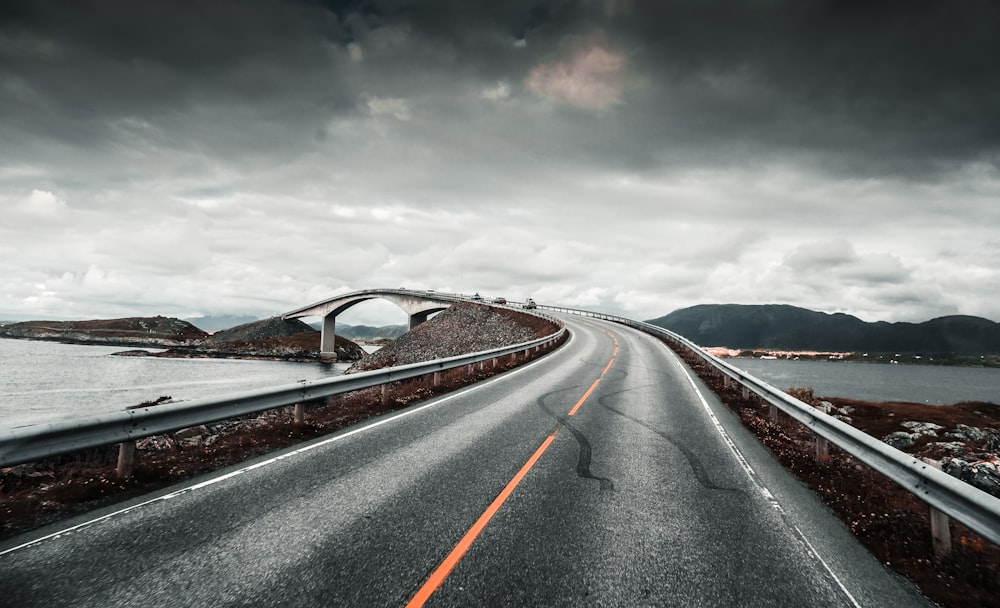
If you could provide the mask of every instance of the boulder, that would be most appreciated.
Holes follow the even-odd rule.
[[[1000,498],[1000,471],[994,461],[982,461],[970,463],[960,458],[946,458],[941,461],[943,470],[949,474],[993,496]]]
[[[946,428],[941,425],[927,422],[910,421],[906,421],[900,424],[905,428],[910,429],[910,433],[915,436],[914,438],[921,436],[928,436],[937,437],[937,431]]]
[[[965,442],[975,442],[982,441],[988,437],[987,433],[981,429],[963,424],[959,424],[955,429],[946,433],[944,437],[953,438]]]
[[[942,450],[942,451],[950,453],[956,456],[963,455],[965,451],[965,443],[958,441],[953,441],[951,442],[933,442],[928,444],[927,448],[937,448]]]
[[[915,436],[905,432],[898,431],[883,437],[882,441],[890,446],[900,450],[912,447],[915,443]]]

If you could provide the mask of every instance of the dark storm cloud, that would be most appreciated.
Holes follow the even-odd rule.
[[[640,162],[656,168],[665,159],[676,164],[697,164],[711,158],[734,162],[749,154],[765,160],[794,155],[831,171],[876,174],[887,171],[919,177],[976,159],[996,163],[1000,138],[1000,117],[989,109],[1000,103],[1000,73],[994,61],[1000,54],[1000,5],[989,1],[808,2],[772,1],[563,2],[491,3],[485,8],[465,2],[389,3],[379,12],[385,23],[407,22],[419,36],[454,51],[465,69],[483,79],[505,77],[522,84],[533,67],[560,52],[570,40],[599,33],[606,47],[619,50],[627,58],[630,77],[623,95],[626,105],[601,114],[599,137],[576,136],[587,143],[580,154],[632,166]],[[589,116],[571,113],[557,116],[557,121],[597,128]],[[527,46],[514,54],[502,45],[523,38]]]
[[[980,0],[892,2],[649,0],[467,2],[437,0],[136,2],[39,0],[0,4],[0,246],[0,308],[61,307],[72,301],[151,300],[159,293],[180,293],[190,307],[241,306],[248,291],[296,304],[326,297],[330,289],[400,284],[419,276],[426,287],[518,290],[568,304],[622,306],[658,317],[668,293],[677,305],[712,301],[763,301],[788,293],[790,303],[920,318],[927,307],[962,306],[981,313],[997,310],[984,284],[996,276],[997,251],[988,227],[998,221],[1000,71],[993,66],[1000,53],[1000,4]],[[159,252],[186,238],[199,243],[184,256],[162,256]],[[131,260],[115,253],[139,250]]]
[[[924,161],[996,158],[1000,119],[986,110],[1000,100],[1000,75],[993,58],[1000,55],[1000,41],[994,31],[1000,20],[1000,5],[989,2],[846,2],[670,3],[652,7],[644,19],[636,21],[635,37],[649,44],[641,53],[646,69],[659,71],[667,98],[670,87],[690,85],[690,97],[683,100],[682,116],[699,121],[707,138],[752,141],[762,148],[801,149],[840,155],[823,159],[863,171],[865,163],[906,171],[927,169]]]
[[[564,153],[582,160],[634,167],[728,162],[769,161],[791,154],[831,171],[921,174],[973,160],[997,161],[1000,119],[991,109],[1000,102],[1000,73],[994,61],[1000,54],[1000,5],[992,2],[800,2],[796,1],[550,2],[258,2],[8,2],[2,18],[2,69],[8,82],[1,109],[63,139],[100,137],[101,126],[79,118],[178,111],[205,101],[264,107],[255,111],[297,133],[330,115],[352,111],[370,77],[350,83],[329,59],[330,48],[361,42],[382,26],[405,27],[428,52],[411,55],[398,48],[370,58],[380,71],[380,88],[404,93],[430,74],[488,82],[505,78],[520,93],[533,68],[563,52],[573,40],[599,35],[603,47],[627,60],[622,103],[605,111],[597,124],[586,113],[566,108],[549,123],[563,141],[577,139]],[[519,39],[527,46],[511,52]],[[527,136],[524,145],[540,145]]]
[[[281,123],[290,138],[333,107],[349,106],[352,101],[340,94],[336,73],[328,69],[327,41],[344,37],[344,24],[334,15],[316,6],[271,2],[216,2],[196,3],[154,2],[31,2],[6,4],[0,20],[0,72],[5,84],[0,94],[0,112],[19,119],[3,123],[10,142],[32,140],[41,136],[78,146],[90,146],[116,138],[108,122],[124,118],[144,120],[171,130],[177,139],[190,139],[212,145],[210,129],[206,134],[199,122],[198,109],[211,104],[229,104],[237,117],[241,108],[254,108],[247,121]],[[236,139],[232,147],[246,146],[250,141]]]

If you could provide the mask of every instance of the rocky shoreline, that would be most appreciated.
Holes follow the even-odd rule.
[[[749,349],[736,349],[723,346],[703,347],[705,351],[720,358],[741,359],[765,359],[846,362],[872,364],[882,364],[923,365],[957,367],[982,367],[995,368],[1000,367],[1000,355],[993,354],[975,355],[967,355],[952,353],[872,352],[797,350],[786,350],[761,348]]]
[[[33,321],[12,324],[0,327],[0,337],[50,341],[73,344],[132,347],[133,349],[112,354],[120,356],[144,356],[170,358],[214,358],[276,360],[298,362],[311,362],[333,360],[320,354],[320,331],[297,319],[285,320],[276,317],[244,324],[211,334],[205,332],[185,321],[166,317],[151,317],[67,322]],[[366,355],[359,345],[338,335],[336,341],[336,361],[358,361]],[[164,348],[161,352],[145,350],[143,348]]]

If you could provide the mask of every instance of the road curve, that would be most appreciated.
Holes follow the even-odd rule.
[[[566,316],[573,337],[565,347],[543,359],[471,388],[141,499],[0,544],[0,604],[14,606],[524,606],[931,606],[908,583],[893,575],[867,553],[835,518],[777,464],[667,348],[646,334],[610,323]]]

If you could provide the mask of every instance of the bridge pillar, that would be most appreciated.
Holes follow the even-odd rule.
[[[336,356],[335,341],[335,321],[336,317],[333,313],[323,317],[323,323],[322,327],[320,351],[322,356]]]
[[[432,311],[426,311],[413,314],[409,316],[409,322],[408,329],[412,330],[414,328],[420,324],[426,321],[428,317]]]

